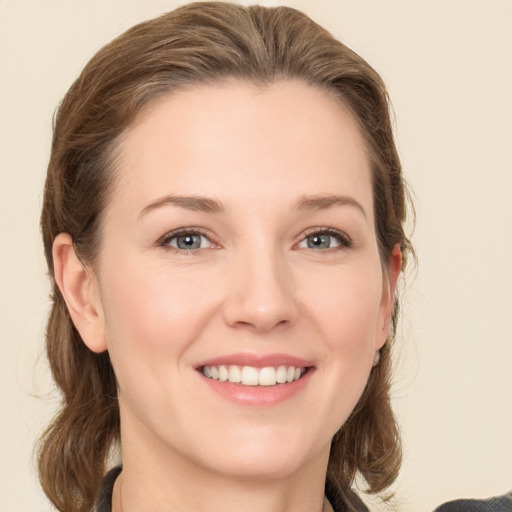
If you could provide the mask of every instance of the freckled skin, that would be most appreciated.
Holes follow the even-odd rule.
[[[118,380],[125,466],[136,460],[140,471],[151,466],[198,478],[199,473],[249,480],[292,478],[297,474],[325,474],[331,438],[357,404],[371,370],[374,353],[386,340],[396,275],[390,281],[380,262],[375,232],[369,164],[357,126],[347,111],[325,93],[300,83],[283,82],[261,89],[235,82],[213,87],[199,87],[168,95],[151,106],[123,136],[118,164],[121,177],[104,216],[104,241],[97,264],[102,329],[99,343],[109,350]],[[212,392],[195,367],[199,361],[240,352],[255,354],[285,353],[311,361],[315,371],[303,391],[274,407],[242,407]],[[207,197],[223,204],[224,212],[195,211],[169,203],[140,214],[147,205],[166,195]],[[364,211],[350,204],[297,211],[296,204],[303,196],[330,194],[352,198]],[[164,247],[158,242],[167,234],[183,227],[202,234],[201,247],[188,252],[177,247],[176,240],[168,237]],[[308,236],[330,229],[320,248],[308,247]],[[348,237],[350,245],[340,244],[333,232]]]

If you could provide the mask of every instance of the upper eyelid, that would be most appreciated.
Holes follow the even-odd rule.
[[[298,240],[298,242],[302,241],[305,238],[313,234],[323,234],[336,235],[350,243],[354,243],[353,242],[352,238],[344,231],[334,228],[325,226],[321,227],[308,228],[307,230],[303,231]]]

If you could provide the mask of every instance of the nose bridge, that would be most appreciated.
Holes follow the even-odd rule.
[[[292,273],[286,257],[281,250],[271,243],[263,243],[249,243],[239,250],[235,256],[231,272],[229,289],[226,301],[226,318],[229,324],[249,326],[258,331],[267,331],[278,325],[292,322],[296,318],[297,310],[294,294],[294,287]]]

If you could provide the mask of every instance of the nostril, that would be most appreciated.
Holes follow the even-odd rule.
[[[235,328],[251,330],[257,332],[265,332],[270,331],[277,328],[282,328],[287,326],[291,323],[288,319],[276,320],[272,318],[263,316],[261,317],[254,317],[249,321],[243,320],[236,321],[230,325]]]

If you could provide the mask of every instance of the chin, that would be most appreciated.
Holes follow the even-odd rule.
[[[212,472],[238,480],[259,480],[280,479],[288,477],[298,472],[302,468],[318,459],[325,459],[325,464],[327,464],[330,442],[326,443],[325,447],[319,447],[311,445],[304,441],[304,436],[299,434],[281,433],[278,428],[276,432],[252,432],[244,436],[233,436],[227,444],[218,443],[214,449],[214,452],[205,465]],[[211,465],[212,460],[217,462]]]
[[[292,458],[282,458],[278,460],[274,458],[261,455],[254,457],[250,454],[243,457],[239,457],[235,458],[230,455],[225,458],[222,462],[215,466],[209,466],[206,469],[223,477],[227,477],[234,480],[253,481],[263,481],[284,479],[294,474],[304,465],[304,461],[300,460],[295,453]]]

